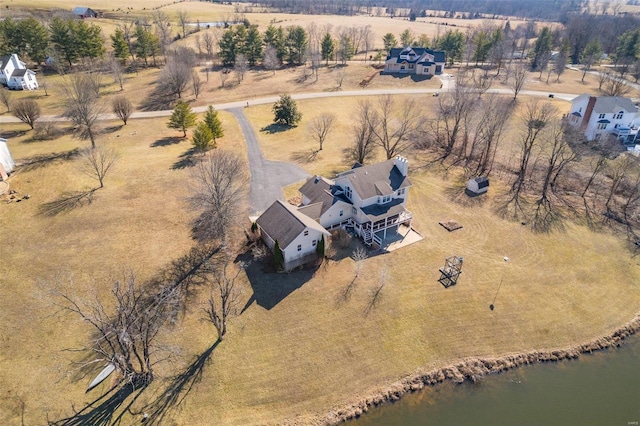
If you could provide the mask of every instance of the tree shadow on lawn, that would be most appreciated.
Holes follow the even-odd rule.
[[[209,364],[211,355],[215,349],[220,344],[220,340],[215,340],[217,341],[201,354],[196,357],[182,372],[168,379],[168,383],[157,396],[147,405],[140,410],[140,414],[145,415],[144,420],[144,424],[155,425],[160,425],[165,424],[165,420],[169,420],[167,416],[173,408],[181,405],[193,389],[195,385],[201,382],[205,366]]]
[[[165,94],[162,89],[157,86],[141,104],[140,109],[142,111],[155,111],[172,109],[172,105],[175,97]]]
[[[319,150],[310,149],[312,150],[295,151],[291,155],[292,160],[300,163],[307,164],[313,162],[318,158]]]
[[[274,307],[288,296],[307,282],[314,276],[318,268],[317,266],[306,269],[297,270],[287,273],[277,273],[271,265],[272,257],[268,256],[260,260],[256,261],[247,260],[245,270],[253,291],[253,293],[240,312],[242,313],[246,310],[255,302],[260,306],[268,310]],[[252,259],[251,250],[235,258],[237,262],[245,259]]]
[[[46,217],[53,217],[58,215],[92,203],[94,193],[98,188],[82,191],[71,191],[63,193],[61,197],[53,201],[45,203],[39,207],[39,214]]]
[[[180,137],[164,137],[154,142],[149,146],[152,147],[160,147],[169,146],[173,145],[178,144],[183,140],[186,138]]]
[[[261,132],[264,132],[270,134],[274,134],[286,131],[291,129],[293,127],[289,126],[280,124],[273,123],[260,129]]]
[[[122,386],[115,385],[95,400],[89,403],[79,411],[72,416],[56,421],[47,420],[47,424],[51,426],[106,426],[117,425],[121,423],[122,417],[131,407],[146,388],[145,386],[137,386],[131,383],[128,383]],[[124,408],[121,408],[131,395],[135,395]]]
[[[80,150],[77,148],[70,150],[57,153],[44,154],[31,157],[21,161],[19,165],[21,171],[30,171],[44,167],[49,165],[57,161],[68,161],[73,159],[80,154]]]
[[[20,137],[25,135],[28,131],[26,130],[14,130],[12,131],[4,131],[0,132],[0,137],[2,137],[6,139],[10,139]]]
[[[196,154],[199,154],[195,149],[191,148],[179,156],[179,160],[172,165],[171,169],[176,170],[183,169],[195,166],[197,161]]]

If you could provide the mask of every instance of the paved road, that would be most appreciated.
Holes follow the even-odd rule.
[[[283,199],[282,188],[293,183],[300,181],[310,176],[305,171],[294,165],[282,162],[271,161],[264,159],[254,131],[249,122],[244,114],[242,106],[228,109],[236,118],[242,130],[246,142],[250,169],[251,173],[251,179],[249,199],[250,203],[250,215],[257,215],[264,211],[277,199]]]

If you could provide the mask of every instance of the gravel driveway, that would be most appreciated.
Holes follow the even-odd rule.
[[[310,176],[310,175],[300,168],[294,165],[282,162],[271,161],[264,159],[254,131],[243,112],[242,107],[228,109],[236,118],[241,128],[246,141],[251,177],[249,200],[250,202],[250,215],[256,215],[261,213],[265,210],[277,199],[284,200],[282,192],[283,187],[302,180]]]

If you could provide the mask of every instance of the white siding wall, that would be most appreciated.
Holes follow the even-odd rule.
[[[352,206],[346,203],[339,201],[332,205],[321,217],[319,222],[324,228],[328,228],[339,223],[347,220],[352,217]],[[340,216],[340,211],[344,212],[342,216]]]
[[[321,232],[307,228],[308,232],[307,236],[304,235],[304,231],[295,238],[287,247],[283,249],[285,263],[288,263],[300,257],[315,253],[316,247],[312,242],[316,239],[316,244],[322,234]],[[301,251],[297,250],[298,245],[301,245]]]

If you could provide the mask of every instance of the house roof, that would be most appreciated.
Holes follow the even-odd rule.
[[[597,97],[592,111],[597,114],[614,113],[618,113],[619,111],[634,112],[638,112],[638,109],[630,99],[624,97],[605,96],[601,97]],[[573,104],[591,96],[587,94],[583,94],[571,100]]]
[[[262,231],[267,233],[269,237],[278,242],[281,248],[284,249],[289,246],[294,239],[307,228],[313,229],[326,235],[331,235],[321,225],[301,212],[295,207],[283,201],[277,200],[256,220]]]
[[[90,8],[88,7],[76,7],[73,9],[73,13],[77,15],[96,14],[96,12]]]
[[[11,60],[11,56],[7,56],[9,55],[5,56],[0,56],[0,69],[2,69],[3,70],[10,61]]]
[[[478,188],[482,188],[490,186],[489,185],[489,181],[488,177],[484,176],[480,176],[473,179],[472,180],[477,184]]]
[[[372,221],[376,221],[387,216],[391,216],[402,213],[405,209],[404,205],[402,204],[404,200],[400,198],[396,198],[387,203],[383,204],[375,204],[365,207],[361,208],[362,212]]]
[[[405,47],[401,48],[392,48],[389,53],[387,60],[394,58],[396,58],[398,63],[402,62],[426,64],[443,63],[446,61],[446,56],[444,51],[435,51],[427,48],[417,47]],[[425,53],[433,56],[433,61],[424,60]],[[401,55],[404,55],[414,53],[413,57],[404,58],[400,59]]]
[[[25,75],[27,73],[27,69],[15,69],[12,73],[11,77],[21,77]]]
[[[395,164],[395,160],[391,159],[383,162],[357,168],[338,174],[338,178],[347,178],[362,200],[381,195],[390,195],[400,188],[409,187],[411,184],[408,178],[402,174]]]
[[[300,187],[299,192],[310,200],[309,204],[320,204],[320,214],[316,217],[319,217],[331,207],[335,201],[334,194],[335,190],[333,181],[319,176],[315,176],[308,179],[302,187]],[[313,215],[309,215],[310,217],[314,217]]]

